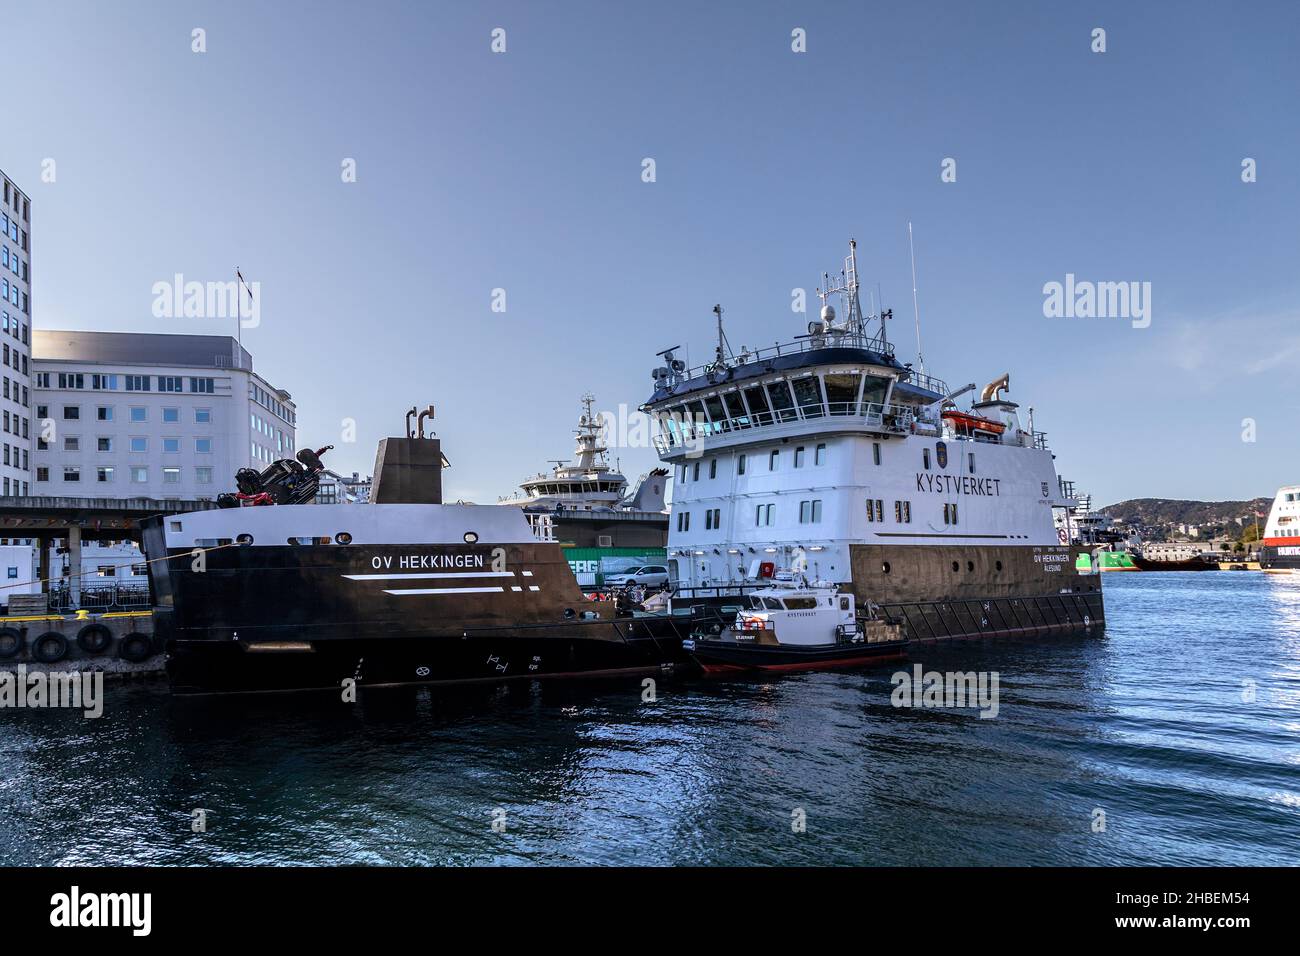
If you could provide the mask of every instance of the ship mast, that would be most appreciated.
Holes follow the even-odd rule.
[[[575,453],[577,459],[575,467],[583,471],[603,470],[607,468],[604,455],[608,448],[601,441],[602,428],[593,412],[594,395],[587,393],[581,399],[585,409],[575,433],[577,439]]]

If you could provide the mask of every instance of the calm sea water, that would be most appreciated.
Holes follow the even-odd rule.
[[[988,721],[972,710],[905,710],[890,706],[892,665],[877,671],[814,674],[769,680],[660,683],[656,703],[643,703],[638,682],[432,694],[425,690],[373,693],[354,706],[302,697],[172,701],[160,684],[109,685],[105,716],[95,721],[59,711],[0,711],[0,862],[11,864],[1080,864],[1292,864],[1300,860],[1300,580],[1229,572],[1106,575],[1109,628],[1105,636],[947,647],[916,656],[927,669],[999,672],[1000,714]],[[194,808],[207,810],[207,832],[190,831]],[[806,814],[806,833],[792,832],[794,811]],[[493,811],[504,811],[505,833],[493,831]],[[1092,829],[1097,809],[1105,813],[1105,832]]]

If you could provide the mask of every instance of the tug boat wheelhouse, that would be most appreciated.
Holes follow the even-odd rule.
[[[1102,629],[1104,616],[1100,578],[1081,547],[1059,539],[1053,516],[1080,504],[1065,493],[1043,433],[1021,424],[1018,405],[1005,397],[1009,375],[988,384],[968,411],[957,410],[955,400],[977,386],[956,388],[898,361],[884,332],[890,311],[864,318],[859,301],[855,244],[851,242],[841,284],[821,290],[822,316],[791,342],[754,352],[731,353],[718,315],[718,342],[714,362],[689,371],[670,348],[653,374],[654,392],[642,407],[658,424],[656,443],[662,462],[676,470],[668,543],[669,564],[676,584],[673,603],[734,602],[735,596],[768,584],[775,568],[793,568],[835,584],[861,606],[876,603],[909,641]],[[828,297],[840,295],[847,318],[840,323]]]
[[[1300,573],[1300,485],[1280,487],[1270,509],[1260,547],[1260,568],[1266,572],[1279,574]]]
[[[339,688],[350,680],[361,686],[489,682],[571,676],[665,674],[691,662],[679,645],[687,626],[670,617],[622,618],[612,603],[587,602],[558,544],[539,535],[519,508],[441,503],[441,470],[446,464],[437,439],[423,437],[423,413],[418,433],[405,437],[381,441],[370,502],[340,508],[308,505],[321,468],[319,453],[303,451],[297,461],[279,461],[263,472],[240,471],[238,495],[222,496],[220,509],[145,519],[141,527],[154,601],[155,634],[167,650],[167,671],[174,693],[190,693]]]

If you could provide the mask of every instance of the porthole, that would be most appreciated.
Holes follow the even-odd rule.
[[[889,561],[882,562],[882,573],[889,574],[891,569]]]
[[[467,531],[463,537],[465,542],[469,544],[477,543],[479,538],[477,533],[472,531]]]
[[[995,562],[995,570],[1000,572],[1003,568],[1002,562],[999,560]]]
[[[967,561],[967,572],[974,572],[974,563],[971,561]]]
[[[235,542],[241,546],[247,546],[253,544],[254,539],[252,535],[244,532],[236,537]]]
[[[952,572],[959,572],[960,566],[957,561],[952,561]]]
[[[567,620],[571,620],[576,616],[576,612],[571,608],[566,608],[563,613],[564,618]]]
[[[341,532],[336,534],[335,539],[339,545],[349,545],[352,541],[352,537],[350,533],[346,532]]]

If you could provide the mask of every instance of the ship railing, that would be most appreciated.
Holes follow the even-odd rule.
[[[908,379],[909,383],[944,396],[949,394],[949,386],[944,380],[913,370],[909,370]]]
[[[553,522],[551,514],[545,514],[525,513],[525,517],[528,523],[534,538],[540,542],[551,543],[555,541]]]
[[[74,602],[71,589],[66,583],[59,583],[52,586],[49,593],[49,608],[57,612],[75,610],[92,610],[107,611],[115,609],[147,608],[151,606],[150,591],[146,583],[128,585],[110,584],[87,584],[80,588],[78,600]]]
[[[791,341],[752,351],[743,351],[719,365],[716,361],[693,367],[680,374],[678,380],[688,380],[719,372],[726,368],[733,368],[774,358],[829,348],[854,348],[872,351],[890,359],[894,359],[894,347],[880,335],[871,336],[861,333],[845,331],[834,332],[801,336]]]
[[[1048,451],[1047,436],[1045,432],[1037,431],[1031,432],[1033,445],[1034,449]]]
[[[712,436],[780,424],[825,419],[828,424],[853,423],[878,431],[897,434],[907,434],[916,420],[916,409],[912,406],[871,402],[819,402],[715,420],[701,419],[692,422],[689,418],[663,413],[657,416],[660,434],[654,437],[655,448],[662,454]]]

